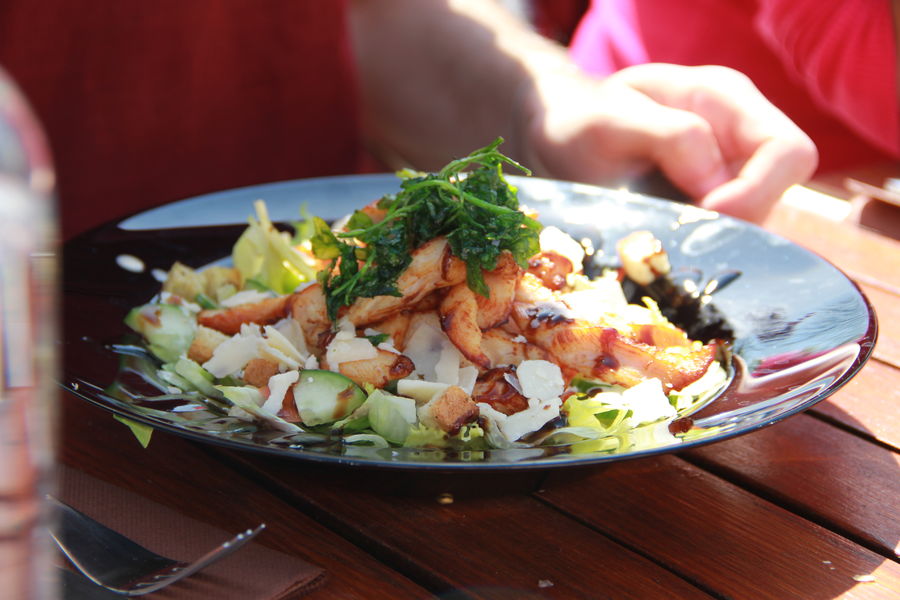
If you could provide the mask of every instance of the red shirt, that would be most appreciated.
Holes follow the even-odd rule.
[[[13,76],[44,125],[55,158],[64,238],[110,219],[173,200],[232,187],[301,177],[354,172],[361,156],[357,126],[354,81],[344,20],[344,1],[307,0],[153,0],[148,2],[43,0],[38,7],[26,0],[0,6],[0,64]]]
[[[900,158],[900,129],[896,79],[896,52],[890,1],[883,0],[594,0],[575,35],[571,49],[574,59],[589,71],[603,76],[627,66],[649,62],[664,62],[687,65],[720,64],[747,73],[761,91],[812,138],[820,150],[820,171]]]

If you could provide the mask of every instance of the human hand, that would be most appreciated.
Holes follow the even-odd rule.
[[[756,89],[747,77],[733,70],[714,66],[690,67],[652,63],[628,68],[600,81],[577,72],[557,73],[540,78],[522,99],[520,128],[522,159],[540,175],[607,185],[636,177],[656,167],[701,206],[757,222],[762,220],[783,192],[791,185],[808,180],[817,165],[817,152],[811,140]]]

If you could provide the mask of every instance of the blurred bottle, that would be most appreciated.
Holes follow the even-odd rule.
[[[0,68],[0,596],[5,599],[51,599],[59,597],[53,576],[51,547],[44,497],[50,491],[54,453],[54,428],[56,388],[56,345],[57,242],[53,168],[43,133],[24,99],[6,73]]]

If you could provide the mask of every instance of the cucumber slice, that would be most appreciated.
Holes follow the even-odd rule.
[[[312,426],[330,423],[346,417],[362,404],[366,398],[365,392],[350,379],[341,374],[324,370],[303,370],[300,374],[300,378],[293,388],[294,396],[299,415],[305,425]]]
[[[196,329],[196,323],[193,317],[189,316],[177,306],[169,304],[147,304],[132,309],[125,318],[125,324],[143,336],[147,340],[149,350],[163,362],[174,362],[187,351],[193,340]]]
[[[159,378],[169,385],[176,387],[186,392],[192,392],[196,389],[191,383],[173,370],[166,369],[165,367],[172,364],[168,364],[157,371]]]
[[[193,360],[182,356],[175,364],[174,371],[186,380],[199,391],[207,396],[215,398],[222,398],[223,394],[213,384],[214,376]]]

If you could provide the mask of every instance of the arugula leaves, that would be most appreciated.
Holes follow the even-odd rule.
[[[467,285],[477,293],[488,296],[489,290],[484,282],[483,271],[495,269],[499,255],[507,249],[523,268],[527,268],[527,260],[539,251],[540,224],[519,211],[516,188],[505,180],[502,170],[504,162],[529,175],[528,169],[498,151],[503,139],[498,137],[494,142],[448,164],[437,173],[427,174],[404,171],[397,174],[402,178],[400,193],[386,196],[378,202],[378,207],[387,211],[384,219],[377,223],[364,211],[356,211],[349,220],[345,231],[333,232],[325,221],[313,217],[312,250],[319,259],[331,260],[331,266],[319,272],[318,278],[325,293],[329,317],[335,321],[340,307],[351,305],[356,298],[383,295],[400,296],[396,280],[411,261],[410,252],[435,237],[446,236],[452,252],[467,264]]]

